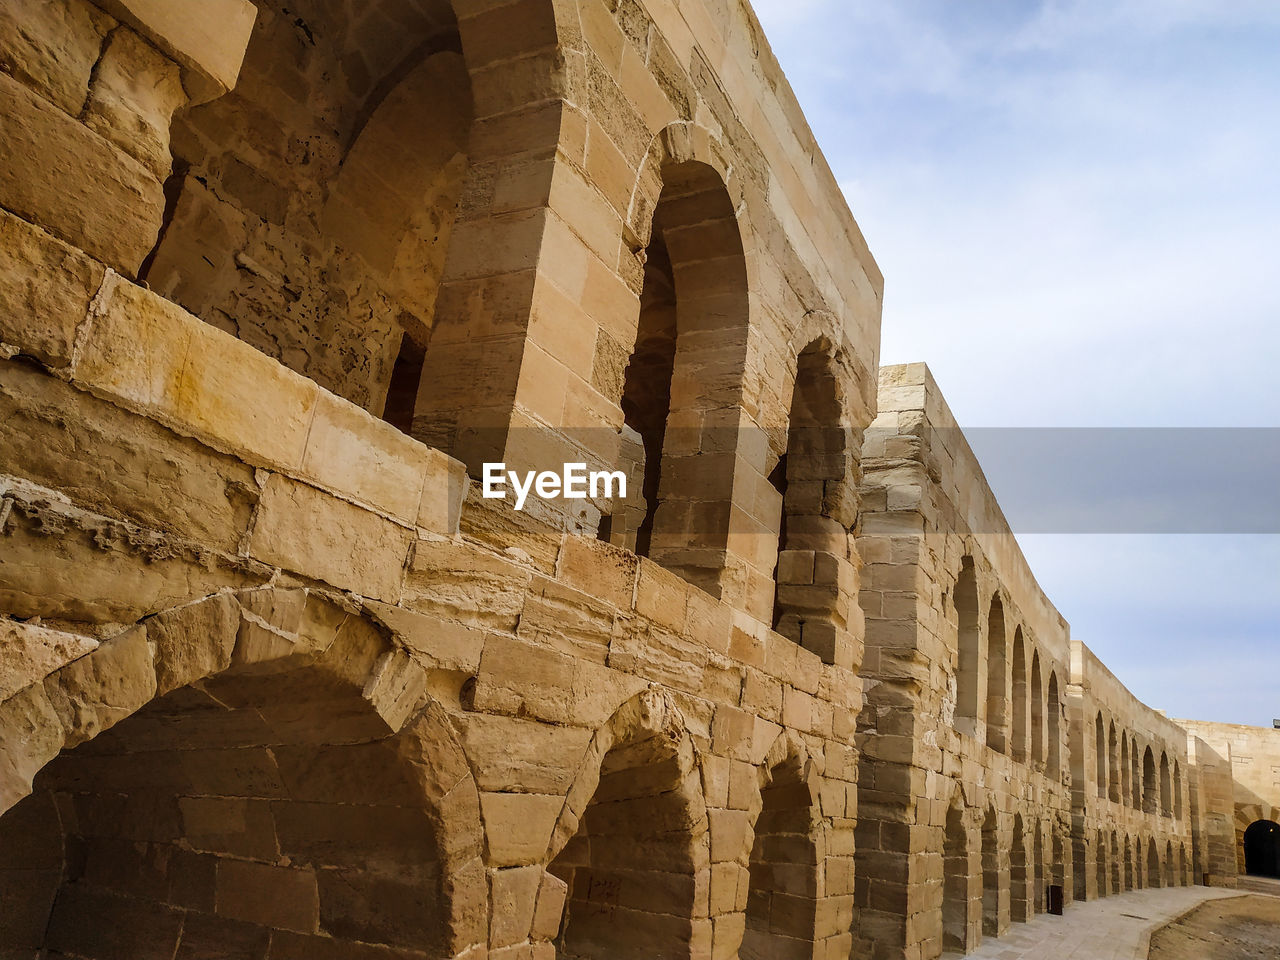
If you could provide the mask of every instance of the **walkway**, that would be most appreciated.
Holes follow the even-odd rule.
[[[1205,901],[1239,895],[1242,891],[1196,886],[1139,890],[1089,902],[1071,904],[1063,917],[1040,915],[1028,923],[1015,923],[1001,939],[985,939],[979,950],[967,955],[967,960],[1129,960],[1147,960],[1149,936],[1153,931]]]

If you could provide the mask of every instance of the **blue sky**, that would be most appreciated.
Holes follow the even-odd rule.
[[[1276,427],[1280,422],[1280,3],[1243,0],[1068,0],[1042,3],[993,0],[754,0],[754,7],[886,277],[882,360],[928,362],[963,427]],[[1074,629],[1146,703],[1176,715],[1267,725],[1280,714],[1280,535],[1023,533],[1019,539],[1042,585]],[[1224,502],[1244,487],[1280,486],[1280,476],[1243,478],[1221,467]],[[995,457],[987,472],[996,494],[1026,485]],[[1250,442],[1275,442],[1279,432],[1241,434]],[[1192,448],[1186,458],[1210,476],[1219,465],[1199,463]]]

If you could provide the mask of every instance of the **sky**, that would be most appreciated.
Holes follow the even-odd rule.
[[[1269,726],[1280,710],[1280,113],[1280,2],[1213,0],[753,0],[754,9],[885,276],[881,362],[926,361],[979,457],[1042,587],[1083,639],[1143,702],[1176,716]],[[1039,429],[1109,428],[1077,431],[1069,470],[1036,456]],[[1060,510],[1076,478],[1091,476],[1110,509],[1082,519]],[[1154,443],[1160,465],[1144,471],[1145,453]],[[1194,477],[1195,494],[1174,492],[1183,476]]]

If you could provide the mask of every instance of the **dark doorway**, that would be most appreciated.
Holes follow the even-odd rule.
[[[1280,878],[1280,825],[1270,820],[1259,820],[1250,825],[1246,830],[1243,838],[1245,857],[1246,873],[1250,875]]]

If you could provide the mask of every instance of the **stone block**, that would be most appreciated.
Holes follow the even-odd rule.
[[[104,269],[74,248],[62,242],[43,230],[5,211],[0,209],[0,341],[52,367],[62,367],[70,362],[77,327],[85,318],[90,300],[103,281]]]
[[[6,64],[6,72],[71,116],[78,116],[86,101],[91,74],[101,50],[103,39],[114,24],[98,8],[82,0],[69,0],[59,3],[37,3],[9,4],[0,9],[0,60]]]
[[[0,204],[20,217],[33,222],[126,275],[133,276],[155,242],[165,205],[160,181],[140,163],[10,77],[0,73],[0,125],[6,132],[5,150],[0,155]]]
[[[99,646],[98,641],[92,637],[51,629],[30,623],[6,620],[0,622],[0,703],[26,687],[37,683],[62,666],[91,652]]]
[[[543,873],[541,866],[532,865],[495,870],[491,874],[491,921],[489,935],[490,948],[508,946],[520,942],[528,938],[532,929],[537,897]]]
[[[480,795],[480,804],[484,822],[489,864],[500,867],[522,865],[540,862],[546,854],[554,826],[564,804],[564,797],[557,795],[485,792]]]
[[[268,478],[255,519],[249,550],[252,557],[375,599],[393,603],[398,600],[411,534],[391,521],[308,486],[276,474]]]
[[[292,931],[311,932],[316,931],[319,917],[319,900],[315,873],[309,869],[286,867],[254,862],[223,859],[217,865],[216,910],[218,915]]]

